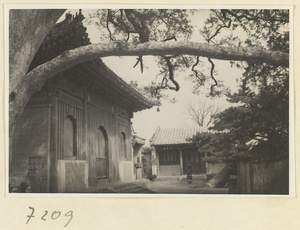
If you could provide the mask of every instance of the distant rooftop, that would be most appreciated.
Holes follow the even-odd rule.
[[[187,139],[198,133],[211,132],[206,128],[199,127],[187,128],[163,128],[158,127],[153,135],[153,136],[150,141],[151,146],[152,145],[171,145],[188,144],[190,143]]]

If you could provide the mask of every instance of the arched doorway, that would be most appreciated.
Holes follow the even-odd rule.
[[[107,133],[104,127],[102,126],[100,126],[97,130],[97,135],[96,154],[96,171],[97,179],[107,179],[109,174],[108,172],[109,168],[108,151],[108,138]]]
[[[62,159],[65,160],[76,160],[77,158],[77,127],[75,119],[71,116],[69,115],[64,118],[63,129],[63,146]]]

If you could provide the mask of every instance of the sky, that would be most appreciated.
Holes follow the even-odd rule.
[[[134,118],[132,120],[134,129],[137,133],[140,136],[147,139],[151,138],[155,130],[158,126],[161,128],[168,128],[191,127],[196,125],[190,118],[187,113],[186,108],[189,103],[195,104],[200,101],[205,99],[209,102],[216,104],[224,109],[230,106],[225,97],[222,97],[214,99],[207,98],[204,94],[196,95],[192,93],[193,89],[193,85],[192,81],[185,79],[184,73],[181,73],[176,79],[180,86],[180,90],[177,92],[169,90],[167,93],[169,95],[169,99],[162,99],[162,106],[159,107],[159,113],[157,110],[157,106],[155,106],[151,109],[141,111],[134,114]],[[145,82],[154,79],[158,70],[154,63],[150,63],[154,65],[148,68],[141,74],[139,68],[133,70],[132,67],[137,59],[126,57],[119,58],[113,57],[103,59],[107,66],[126,81],[129,82],[132,80],[140,82]],[[237,77],[242,76],[240,71],[236,72],[235,69],[231,69],[229,63],[225,61],[215,61],[216,66],[218,66],[218,71],[221,73],[217,76],[219,80],[225,80],[230,76],[229,82],[236,89],[235,75]],[[175,98],[175,103],[169,100]]]
[[[159,108],[159,112],[156,106],[152,108],[135,113],[132,120],[133,128],[137,135],[147,140],[146,145],[159,125],[160,128],[168,128],[191,127],[196,125],[196,123],[192,121],[187,113],[186,108],[188,104],[195,104],[202,100],[206,100],[219,106],[224,109],[232,105],[227,102],[225,96],[214,99],[206,98],[205,95],[209,92],[203,88],[203,93],[198,95],[193,94],[193,82],[186,77],[190,74],[190,70],[185,72],[175,73],[175,78],[180,86],[180,90],[177,92],[170,90],[167,91],[168,99],[162,99],[162,104]],[[143,57],[145,67],[142,74],[139,67],[133,69],[133,67],[136,62],[136,57],[115,57],[101,58],[107,66],[128,83],[132,80],[137,82],[139,86],[146,85],[154,80],[159,71],[156,63],[152,57],[146,56],[148,57]],[[215,66],[217,73],[215,76],[218,81],[223,81],[225,86],[229,86],[232,91],[236,91],[238,86],[238,79],[240,79],[242,75],[242,70],[232,67],[228,61],[214,60]],[[204,42],[203,38],[200,36],[199,31],[203,27],[205,18],[209,17],[209,10],[202,10],[192,15],[190,15],[191,23],[194,27],[194,32],[190,41],[200,42]],[[109,33],[106,31],[100,31],[95,26],[88,23],[85,19],[83,22],[87,28],[87,32],[92,43],[101,42],[99,33]],[[82,12],[87,19],[89,14],[94,11],[83,9]],[[78,11],[76,10],[66,10],[74,14]],[[208,61],[206,62],[208,72],[210,70]],[[206,85],[206,89],[210,87],[210,85]],[[62,19],[65,18],[63,14]]]

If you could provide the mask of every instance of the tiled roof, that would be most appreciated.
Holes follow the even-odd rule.
[[[80,11],[75,17],[68,13],[67,12],[65,20],[55,25],[43,41],[38,50],[30,66],[29,70],[31,70],[37,66],[50,60],[67,50],[90,44],[90,40],[86,32],[87,28],[83,25],[82,21],[84,18]],[[122,96],[122,98],[128,97],[130,101],[134,104],[132,108],[133,112],[140,111],[147,108],[151,108],[153,105],[149,100],[128,84],[103,63],[103,62],[100,58],[80,64],[72,68],[76,71],[76,68],[88,68],[92,72],[99,85],[103,85],[104,80],[117,88],[117,90]],[[95,87],[98,87],[97,83],[94,83]],[[74,78],[72,75],[72,79],[74,82]]]
[[[80,11],[76,16],[66,13],[66,18],[62,22],[55,24],[49,33],[44,39],[37,52],[33,60],[29,69],[30,70],[34,68],[39,65],[51,60],[61,54],[65,51],[86,45],[91,44],[89,37],[88,38],[87,28],[83,26],[82,22],[84,18]]]
[[[182,144],[186,144],[190,143],[187,139],[192,137],[197,133],[209,132],[207,128],[198,127],[188,128],[166,128],[162,129],[158,127],[150,141],[151,145],[167,145]]]

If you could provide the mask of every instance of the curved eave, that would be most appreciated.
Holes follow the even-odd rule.
[[[121,92],[129,96],[131,100],[136,102],[139,106],[135,108],[133,108],[133,112],[141,111],[142,110],[151,108],[153,105],[148,99],[141,94],[135,89],[127,83],[120,77],[116,74],[109,68],[105,65],[101,59],[94,60],[94,62],[98,64],[96,66],[99,68],[103,68],[103,70],[107,73],[103,76],[107,78],[117,86]]]
[[[133,112],[137,112],[142,110],[151,108],[153,106],[151,102],[137,91],[134,89],[123,80],[106,67],[100,59],[86,62],[78,65],[66,71],[68,78],[73,81],[85,88],[89,91],[97,95],[100,95],[108,100],[112,100],[121,106],[129,109]]]
[[[138,144],[139,145],[144,145],[146,141],[146,139],[140,137],[134,134],[132,134],[133,140],[134,145]]]
[[[197,144],[195,143],[187,142],[189,143],[162,143],[154,144],[156,143],[151,143],[152,146],[157,147],[167,147],[165,148],[171,147],[175,147],[188,146],[192,146]]]

